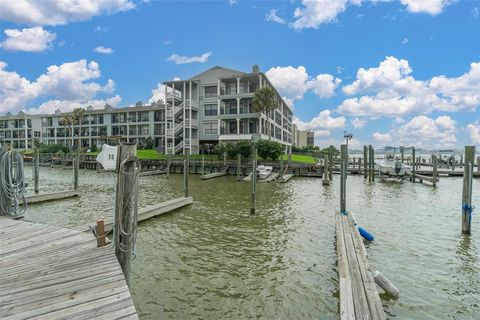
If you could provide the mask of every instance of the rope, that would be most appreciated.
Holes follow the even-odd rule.
[[[14,217],[19,217],[25,212],[27,205],[25,194],[24,168],[22,156],[18,151],[12,150],[5,152],[0,160],[0,214],[7,214]],[[23,207],[19,206],[22,202]]]
[[[471,225],[472,213],[473,209],[475,209],[475,207],[470,204],[466,203],[465,203],[462,208],[463,208],[463,211],[467,213],[469,217],[469,222]]]
[[[120,165],[118,179],[118,191],[117,195],[119,196],[118,202],[121,206],[116,214],[115,225],[113,226],[114,232],[114,243],[122,252],[130,254],[130,259],[133,260],[136,256],[135,252],[137,232],[138,202],[138,179],[141,166],[139,160],[135,157],[129,157],[123,161]],[[129,176],[133,176],[133,188],[132,192],[125,193],[124,186]],[[127,210],[131,212],[130,221],[123,221],[124,214]],[[124,168],[128,165],[133,165],[133,172],[126,172]],[[130,239],[125,243],[125,238]]]

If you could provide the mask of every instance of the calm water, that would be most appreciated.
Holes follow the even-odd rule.
[[[249,215],[249,183],[236,183],[234,176],[205,181],[191,175],[191,192],[195,201],[192,206],[139,224],[136,259],[132,264],[132,291],[134,302],[142,319],[338,319],[338,285],[335,246],[334,213],[339,207],[339,184],[337,175],[330,187],[322,187],[320,179],[296,178],[285,184],[258,184],[258,215]],[[400,288],[401,296],[396,300],[381,295],[389,319],[480,319],[480,221],[477,209],[474,214],[471,237],[461,236],[461,178],[443,178],[436,189],[420,184],[375,181],[371,185],[360,177],[350,176],[347,182],[347,207],[354,212],[358,224],[375,234],[376,240],[367,246],[370,264],[391,279]],[[114,179],[112,174],[81,171],[81,198],[30,206],[25,219],[61,226],[74,227],[92,222],[98,217],[112,215],[114,200]],[[173,175],[168,180],[163,177],[142,177],[140,184],[140,205],[146,206],[182,195],[182,175]],[[71,170],[41,168],[41,192],[70,189],[73,184]],[[479,204],[480,188],[478,180],[474,182],[474,204]],[[31,169],[27,168],[28,178],[31,183]]]

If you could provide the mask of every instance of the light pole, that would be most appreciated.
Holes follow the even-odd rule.
[[[352,139],[353,135],[354,134],[347,132],[349,131],[344,131],[344,137],[346,141],[346,147],[345,158],[346,156],[345,163],[346,163],[345,166],[346,166],[345,171],[345,180],[347,177],[349,163],[348,146],[348,141]]]

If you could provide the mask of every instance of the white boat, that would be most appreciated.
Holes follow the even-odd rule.
[[[456,156],[460,156],[460,153],[453,150],[438,150],[437,155],[438,159],[441,164],[450,165],[454,164],[458,162],[456,158]]]
[[[405,176],[410,176],[412,169],[412,167],[402,163],[400,159],[395,155],[395,148],[385,148],[385,159],[375,162],[375,167],[381,174],[386,175],[392,177],[396,177],[401,178]]]
[[[260,179],[264,179],[266,178],[272,173],[273,167],[271,166],[258,165],[257,168],[257,173]]]

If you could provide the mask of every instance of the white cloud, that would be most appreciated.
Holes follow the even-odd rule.
[[[50,48],[52,44],[56,37],[56,33],[51,33],[43,29],[43,27],[32,27],[34,28],[14,29],[7,29],[3,31],[7,37],[0,45],[3,49],[13,51],[38,52],[44,51]]]
[[[232,6],[238,4],[238,1],[236,0],[229,0],[229,4]]]
[[[359,129],[363,127],[364,127],[365,123],[366,125],[366,121],[365,119],[355,118],[356,119],[352,119],[351,122],[354,127],[355,128]]]
[[[330,132],[327,130],[315,130],[314,133],[314,137],[326,137],[330,136]]]
[[[372,3],[389,2],[392,0],[302,0],[303,7],[297,7],[294,12],[295,21],[289,25],[292,29],[317,28],[323,24],[330,23],[336,21],[338,16],[346,10],[349,6],[354,5],[360,6],[365,3]],[[427,13],[431,15],[436,15],[442,13],[445,7],[454,2],[456,0],[400,0],[401,4],[405,6],[407,10],[412,13]]]
[[[115,51],[112,48],[100,46],[98,46],[93,50],[96,52],[102,54],[111,54]]]
[[[472,11],[472,14],[474,18],[476,18],[480,16],[480,11],[479,7],[475,7]]]
[[[296,68],[291,66],[283,67],[271,67],[265,74],[278,91],[292,101],[296,99],[302,99],[304,94],[309,90],[311,90],[320,97],[325,98],[333,96],[336,87],[340,84],[341,80],[329,74],[320,74],[313,78],[309,76],[304,66],[300,66]]]
[[[174,41],[170,40],[167,40],[163,42],[164,45],[168,45],[172,43]]]
[[[285,19],[278,16],[277,14],[277,10],[275,9],[271,9],[268,14],[267,14],[265,19],[268,21],[275,22],[281,24],[285,24],[286,22],[286,20]]]
[[[311,121],[307,122],[302,121],[298,118],[294,118],[293,122],[296,124],[299,130],[310,130],[315,131],[319,130],[343,128],[345,125],[345,118],[342,116],[335,118],[331,116],[331,110],[322,110],[318,116],[313,118]]]
[[[40,0],[8,0],[2,2],[0,13],[0,19],[10,21],[16,23],[34,26],[51,25],[63,25],[71,22],[88,20],[95,16],[105,14],[113,14],[118,12],[127,11],[135,8],[134,3],[128,0],[85,0],[81,1],[63,0],[48,1]]]
[[[84,59],[73,62],[65,63],[59,66],[53,65],[47,68],[47,72],[41,75],[34,81],[30,81],[15,72],[5,70],[7,66],[6,62],[0,61],[0,113],[4,113],[24,109],[26,104],[36,99],[45,98],[52,98],[55,100],[71,101],[77,103],[81,103],[91,100],[99,93],[110,93],[114,91],[115,83],[110,78],[104,86],[90,80],[99,78],[101,74],[99,66],[95,61],[88,62]]]
[[[401,43],[403,44],[401,45],[406,45],[409,41],[409,39],[408,38],[404,38]]]
[[[109,27],[103,27],[99,25],[97,25],[95,29],[95,32],[100,34],[103,33],[107,32],[108,28]]]
[[[296,8],[294,12],[294,16],[296,19],[290,26],[295,29],[312,28],[317,28],[322,24],[331,22],[336,20],[337,15],[346,10],[348,0],[302,0],[303,8]]]
[[[409,12],[416,13],[426,13],[432,15],[437,15],[443,12],[444,8],[450,4],[454,2],[454,0],[400,0],[401,3],[406,6],[406,8]]]
[[[372,135],[373,139],[377,142],[384,144],[387,144],[391,142],[392,140],[391,135],[388,133],[383,134],[379,132],[374,132]]]
[[[430,118],[424,115],[420,115],[414,117],[409,121],[397,127],[395,127],[388,133],[381,133],[377,132],[373,134],[374,140],[383,144],[391,142],[395,143],[397,145],[403,145],[407,146],[412,145],[422,148],[449,148],[454,147],[457,141],[456,136],[457,131],[456,126],[456,122],[448,116],[440,116],[435,119]]]
[[[473,124],[468,124],[467,126],[467,130],[469,134],[470,141],[474,144],[476,145],[480,145],[480,126]]]
[[[178,65],[179,64],[200,63],[204,63],[207,61],[211,54],[211,52],[207,52],[199,56],[182,56],[175,54],[170,55],[166,60],[171,61]]]
[[[423,81],[415,79],[412,75],[412,71],[407,60],[388,57],[377,67],[368,69],[360,68],[357,73],[356,80],[352,83],[343,87],[343,92],[347,95],[357,95],[359,96],[344,100],[337,110],[341,113],[360,116],[400,116],[413,113],[427,113],[435,110],[440,111],[474,111],[480,104],[480,62],[472,63],[468,72],[458,77],[448,78],[444,76],[439,76]]]
[[[112,97],[107,99],[100,99],[88,100],[80,102],[64,100],[50,100],[41,104],[40,106],[26,110],[23,110],[30,114],[49,114],[53,113],[57,110],[64,112],[71,111],[76,108],[86,108],[91,106],[94,109],[101,109],[105,107],[105,104],[108,104],[115,108],[120,102],[121,98],[118,94]]]
[[[163,83],[158,83],[156,88],[151,91],[152,95],[148,101],[150,103],[154,103],[160,100],[165,101],[166,101],[165,96],[165,85],[161,84]]]

